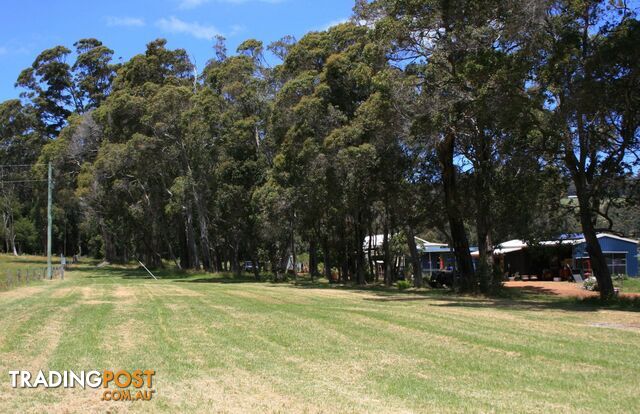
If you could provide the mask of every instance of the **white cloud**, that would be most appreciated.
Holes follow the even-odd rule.
[[[171,33],[179,33],[188,34],[196,38],[203,39],[212,39],[217,35],[222,34],[213,26],[206,26],[202,25],[197,22],[186,22],[171,15],[169,18],[162,18],[156,22],[156,26],[165,31]]]
[[[180,4],[179,7],[183,9],[190,9],[195,8],[208,1],[209,0],[180,0]]]
[[[113,26],[136,27],[140,27],[145,26],[145,22],[142,18],[128,17],[119,17],[109,16],[106,18],[108,26]]]
[[[33,44],[22,45],[17,42],[11,41],[4,46],[0,46],[0,56],[5,55],[24,55],[32,53]]]
[[[268,3],[272,4],[281,3],[287,0],[178,0],[180,9],[192,9],[200,6],[203,4],[208,3],[213,1],[219,3],[242,4],[252,2]]]
[[[336,19],[330,22],[319,28],[320,29],[318,30],[325,31],[334,26],[345,23],[350,21],[350,19],[348,18],[339,18],[341,19]]]
[[[233,37],[238,35],[242,33],[246,30],[246,27],[242,25],[239,25],[235,24],[237,25],[232,25],[229,32],[228,33],[228,37]]]

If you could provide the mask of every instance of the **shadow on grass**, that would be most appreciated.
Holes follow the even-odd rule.
[[[504,298],[451,296],[445,303],[437,303],[432,305],[439,307],[486,308],[498,308],[518,310],[558,310],[584,312],[593,312],[604,309],[611,310],[640,312],[640,301],[638,298],[622,297],[613,299],[605,302],[598,297],[577,298],[579,297],[566,297],[555,295],[546,294],[538,295],[524,293],[518,297]]]
[[[94,279],[118,277],[125,279],[154,279],[147,271],[140,267],[115,266],[111,265],[99,267],[94,265],[77,264],[69,267],[68,270],[76,273],[83,274],[83,278]],[[182,279],[194,276],[190,273],[173,269],[158,269],[151,272],[159,279],[173,280],[174,279]]]
[[[442,289],[398,290],[396,288],[377,285],[371,286],[345,285],[331,285],[327,283],[321,286],[308,283],[294,283],[288,285],[293,288],[312,289],[337,289],[341,290],[365,292],[376,297],[364,297],[364,301],[385,302],[405,302],[429,300],[433,301],[432,306],[443,307],[484,308],[497,308],[519,310],[560,310],[586,312],[594,312],[602,309],[640,312],[640,297],[623,297],[615,298],[609,301],[604,301],[597,297],[589,297],[583,298],[562,296],[552,290],[539,287],[511,288],[505,288],[501,290],[495,296],[471,295],[458,294],[450,290]]]
[[[37,265],[41,267],[43,266],[47,267],[47,262],[46,257],[44,260],[38,259],[24,259],[20,257],[16,257],[14,258],[12,257],[11,259],[4,261],[7,263],[16,265],[31,264]],[[56,262],[54,257],[53,265],[59,265],[59,260]]]
[[[212,277],[196,278],[192,278],[180,280],[176,280],[176,282],[183,283],[205,283],[228,284],[233,284],[256,283],[266,283],[269,281],[263,280],[257,280],[253,277],[245,276],[231,276],[223,275],[225,276]]]
[[[294,289],[317,290],[334,290],[367,293],[363,300],[377,302],[399,302],[432,301],[431,306],[471,308],[497,308],[519,310],[541,310],[550,309],[585,312],[594,312],[602,309],[630,311],[640,311],[640,298],[621,297],[604,303],[599,297],[580,298],[560,296],[554,291],[540,287],[504,288],[495,296],[484,296],[462,295],[446,289],[433,289],[429,288],[400,290],[394,287],[388,287],[378,284],[372,284],[363,286],[352,284],[333,284],[324,279],[311,280],[307,277],[300,277],[295,280],[276,282],[265,276],[259,281],[254,278],[253,274],[244,274],[237,276],[231,273],[220,273],[214,274],[198,272],[191,272],[165,268],[152,271],[158,279],[182,283],[207,284],[253,284],[260,283],[266,286],[275,286]],[[118,277],[127,280],[147,280],[152,278],[144,269],[122,266],[110,266],[98,267],[90,265],[75,265],[70,269],[75,272],[84,273],[86,278],[93,279]]]

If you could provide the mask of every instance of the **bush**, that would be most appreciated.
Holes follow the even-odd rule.
[[[628,276],[624,274],[616,274],[612,276],[613,281],[616,282],[620,282],[624,281],[628,279]]]
[[[14,228],[16,237],[16,241],[21,245],[21,252],[32,252],[38,248],[38,233],[35,225],[30,219],[22,217],[18,219],[15,223]]]
[[[401,280],[397,282],[397,288],[400,290],[404,290],[409,288],[412,286],[410,281],[405,280]]]
[[[585,279],[583,284],[583,288],[589,291],[598,291],[598,286],[597,279],[592,276],[586,279]]]

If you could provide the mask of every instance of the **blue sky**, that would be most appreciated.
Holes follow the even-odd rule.
[[[167,38],[170,48],[184,47],[195,59],[200,69],[213,54],[211,38],[217,34],[226,36],[230,52],[242,41],[249,38],[261,39],[266,44],[285,35],[294,35],[297,39],[310,30],[321,30],[347,19],[351,14],[354,0],[123,0],[95,1],[79,0],[23,0],[4,2],[0,19],[0,101],[17,97],[19,92],[13,86],[20,71],[31,65],[35,58],[42,50],[58,45],[64,45],[71,49],[76,40],[87,37],[95,37],[115,51],[114,59],[127,59],[136,54],[144,52],[146,43],[159,37]]]

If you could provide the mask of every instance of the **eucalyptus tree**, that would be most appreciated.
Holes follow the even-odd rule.
[[[15,85],[22,88],[21,97],[31,101],[43,123],[43,132],[53,137],[64,126],[66,119],[72,111],[83,111],[82,101],[74,84],[70,66],[66,61],[71,50],[63,46],[56,46],[39,54],[31,66],[20,73]]]
[[[76,49],[76,59],[71,69],[73,71],[74,81],[77,86],[79,97],[83,102],[82,107],[86,110],[98,107],[110,93],[111,85],[117,69],[117,65],[112,64],[113,51],[104,45],[99,40],[92,38],[84,38],[73,44]]]
[[[465,1],[436,1],[376,0],[371,2],[359,1],[355,9],[362,20],[373,26],[378,37],[388,39],[393,46],[389,58],[403,67],[410,63],[418,80],[415,86],[420,93],[415,112],[415,121],[426,141],[430,144],[438,157],[447,218],[458,269],[461,275],[461,290],[475,291],[479,284],[470,255],[468,234],[465,228],[465,200],[460,194],[457,181],[462,169],[473,172],[476,178],[476,196],[473,204],[477,214],[476,224],[481,258],[481,276],[490,272],[492,251],[491,196],[492,172],[496,158],[496,140],[505,135],[504,126],[496,124],[505,112],[518,112],[521,100],[526,100],[526,69],[516,68],[517,54],[527,42],[531,25],[540,13],[538,2],[500,1],[479,2]]]
[[[333,27],[326,31],[310,33],[288,48],[283,64],[274,70],[283,81],[275,99],[270,125],[271,139],[278,150],[273,162],[272,179],[292,197],[288,214],[292,231],[298,232],[308,243],[315,263],[318,246],[322,246],[325,270],[329,276],[333,257],[343,280],[353,280],[363,284],[369,271],[363,249],[364,236],[371,233],[376,214],[374,204],[381,200],[385,219],[382,227],[389,232],[396,212],[395,201],[403,172],[402,155],[399,136],[403,130],[391,99],[392,81],[400,72],[388,66],[382,45],[371,41],[368,28],[349,23]]]
[[[185,50],[170,50],[165,47],[166,41],[159,39],[148,44],[145,54],[137,55],[119,68],[109,97],[91,115],[101,129],[103,136],[96,159],[89,165],[84,166],[81,191],[85,203],[91,210],[100,227],[107,260],[126,260],[133,254],[140,254],[152,266],[159,265],[167,249],[172,256],[173,239],[168,232],[172,225],[165,209],[172,194],[170,189],[175,179],[185,174],[185,165],[174,160],[180,160],[180,143],[184,138],[185,123],[182,116],[190,107],[193,79],[192,66]]]
[[[66,120],[71,113],[83,113],[91,108],[95,108],[108,95],[113,77],[115,67],[110,63],[114,52],[95,39],[82,39],[75,43],[77,57],[75,63],[71,65],[67,62],[72,52],[66,46],[58,46],[45,50],[38,55],[31,66],[20,73],[15,85],[22,88],[21,97],[31,102],[43,125],[42,132],[53,138],[66,123]]]
[[[548,134],[556,139],[558,161],[574,183],[579,207],[579,216],[592,266],[603,298],[611,297],[614,292],[609,268],[597,238],[599,216],[608,219],[606,209],[607,201],[621,197],[621,189],[637,170],[638,160],[640,117],[640,24],[624,2],[581,0],[577,1],[553,1],[547,13],[544,30],[540,38],[541,46],[538,80],[547,100],[546,106],[550,114]]]
[[[217,185],[216,193],[212,207],[218,212],[216,226],[219,231],[217,235],[219,255],[229,259],[234,272],[240,273],[242,256],[250,257],[255,263],[257,258],[256,227],[256,212],[252,203],[253,193],[264,180],[265,160],[261,149],[265,134],[269,107],[268,70],[264,63],[262,42],[254,40],[246,40],[237,49],[238,54],[233,56],[222,56],[209,62],[203,73],[204,87],[210,89],[220,102],[219,130],[216,139],[217,162],[211,173]]]
[[[36,162],[46,140],[38,132],[40,125],[35,108],[29,104],[24,104],[17,98],[0,103],[0,213],[2,217],[0,233],[4,239],[4,248],[6,252],[18,253],[18,244],[22,241],[16,227],[20,222],[25,229],[26,225],[35,226],[37,221],[33,213],[33,202],[39,199],[38,192],[43,187],[38,183],[34,182],[18,183],[14,181],[33,180],[34,176],[28,165]],[[37,246],[35,242],[30,242],[30,247]]]

